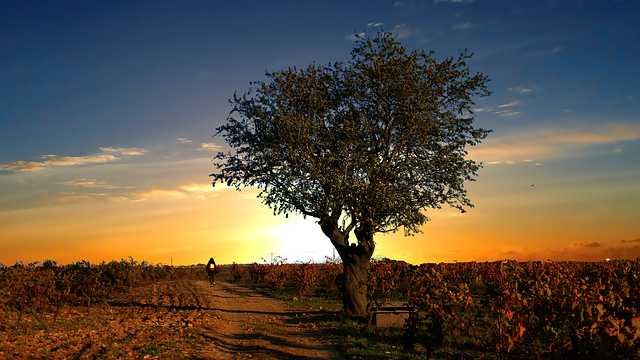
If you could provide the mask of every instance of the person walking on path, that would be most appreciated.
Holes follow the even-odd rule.
[[[210,281],[210,285],[212,286],[216,283],[214,278],[218,271],[218,269],[214,259],[210,258],[209,262],[207,263],[206,270]]]

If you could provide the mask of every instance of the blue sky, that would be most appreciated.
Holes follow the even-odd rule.
[[[312,2],[118,1],[0,1],[0,229],[1,245],[12,250],[0,263],[58,257],[74,261],[79,256],[66,246],[65,234],[84,244],[85,258],[109,260],[134,254],[142,260],[156,261],[169,253],[184,253],[184,262],[194,261],[198,254],[180,247],[194,235],[185,230],[162,230],[177,234],[175,244],[167,237],[166,252],[157,253],[125,246],[105,255],[98,244],[132,238],[135,226],[152,229],[168,221],[147,214],[160,208],[181,209],[176,224],[188,218],[221,218],[220,210],[239,212],[237,217],[261,226],[237,239],[243,225],[228,227],[229,222],[198,222],[209,238],[196,241],[221,247],[215,234],[224,228],[230,251],[245,240],[246,261],[292,249],[327,249],[321,235],[309,240],[284,240],[314,222],[287,223],[251,197],[251,192],[220,194],[204,187],[213,168],[210,162],[216,150],[224,149],[223,139],[211,137],[230,113],[229,97],[248,90],[250,81],[265,80],[264,72],[349,60],[355,32],[374,34],[377,28],[393,32],[408,49],[435,50],[439,59],[456,55],[465,48],[476,55],[468,62],[471,69],[488,75],[493,96],[476,102],[477,125],[495,131],[469,155],[485,164],[476,183],[469,184],[469,197],[477,207],[463,216],[448,212],[435,212],[420,236],[396,241],[378,240],[379,254],[415,262],[552,256],[587,258],[638,244],[640,228],[633,219],[640,218],[640,140],[640,100],[639,1],[429,1]],[[76,222],[90,212],[109,219],[78,228]],[[67,215],[53,223],[43,223],[46,213]],[[32,252],[43,241],[65,245]],[[265,246],[250,252],[253,237]],[[52,241],[32,228],[58,235]],[[155,247],[140,240],[141,249]],[[404,251],[390,243],[406,244]],[[467,230],[452,233],[451,228]]]

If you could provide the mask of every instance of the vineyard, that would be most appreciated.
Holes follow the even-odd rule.
[[[404,328],[395,330],[399,336],[387,342],[403,349],[407,356],[425,358],[548,359],[640,359],[640,261],[612,261],[596,263],[504,262],[411,265],[404,262],[387,260],[372,262],[366,289],[372,310],[391,301],[405,303],[411,310]],[[0,269],[0,353],[27,346],[63,354],[83,354],[87,358],[137,357],[189,346],[194,324],[211,324],[207,304],[213,301],[194,288],[193,280],[206,278],[202,267],[176,267],[139,263],[131,260],[99,264],[79,263],[61,266],[49,261]],[[260,287],[288,295],[293,301],[314,298],[340,300],[342,263],[327,260],[324,264],[288,264],[282,258],[270,264],[231,265],[223,268],[219,276],[242,285]],[[63,336],[81,336],[74,342],[64,341],[52,335],[63,325],[83,329]],[[363,320],[359,334],[383,334],[371,326],[371,318]],[[38,338],[39,343],[30,345],[24,338],[29,334]],[[143,330],[132,329],[133,320],[144,324]],[[386,340],[377,338],[375,344],[382,344]],[[94,317],[107,320],[90,322]]]
[[[402,301],[413,309],[403,331],[403,347],[411,353],[420,348],[427,359],[436,356],[464,358],[533,359],[640,359],[640,260],[591,263],[516,262],[512,261],[501,262],[411,265],[407,263],[387,260],[373,262],[369,270],[368,294],[371,308],[392,301]],[[261,283],[274,288],[289,288],[299,296],[309,292],[338,296],[335,290],[341,275],[341,264],[337,263],[291,265],[281,261],[273,264],[251,264],[248,268],[251,284]],[[231,270],[237,280],[241,279],[245,270],[236,264]]]
[[[41,356],[59,358],[67,357],[82,358],[105,358],[108,350],[113,357],[134,357],[138,355],[153,354],[159,351],[158,344],[163,337],[186,339],[190,334],[190,322],[205,321],[197,310],[206,301],[199,298],[189,280],[203,277],[203,270],[189,267],[174,267],[141,263],[131,260],[110,263],[92,264],[84,261],[64,266],[57,266],[52,260],[42,263],[22,264],[0,269],[0,357],[36,358]],[[180,315],[166,309],[180,309]],[[145,329],[143,333],[139,331],[141,326]]]

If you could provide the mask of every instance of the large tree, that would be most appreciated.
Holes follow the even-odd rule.
[[[269,82],[257,81],[242,97],[235,94],[231,102],[233,108],[226,124],[216,129],[226,140],[233,151],[218,153],[213,160],[218,172],[212,174],[214,187],[218,181],[235,187],[254,186],[261,190],[259,197],[274,211],[274,215],[296,213],[315,218],[341,257],[344,267],[342,292],[345,312],[359,315],[366,314],[366,289],[367,271],[375,247],[374,234],[404,230],[406,235],[415,234],[428,219],[424,213],[430,208],[438,209],[445,203],[464,212],[466,207],[472,207],[463,187],[465,181],[473,181],[481,165],[467,158],[466,147],[478,144],[491,131],[473,127],[472,96],[490,96],[485,84],[490,80],[480,73],[471,76],[465,60],[472,57],[464,51],[458,57],[438,61],[433,52],[416,51],[409,53],[391,33],[378,32],[376,37],[359,37],[348,63],[339,62],[323,66],[312,64],[305,70],[291,69],[266,73]],[[350,234],[355,235],[355,242],[349,243]]]

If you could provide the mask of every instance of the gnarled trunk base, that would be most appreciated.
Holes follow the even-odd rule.
[[[364,256],[352,255],[343,258],[343,264],[344,272],[343,276],[342,293],[344,311],[349,314],[360,316],[367,316],[367,289],[366,285],[368,277],[367,271],[368,269],[370,256]]]
[[[373,232],[369,227],[366,229],[358,228],[354,229],[354,233],[358,241],[357,244],[349,244],[348,239],[350,228],[342,230],[338,227],[336,219],[319,222],[325,235],[329,238],[341,257],[343,265],[342,297],[343,301],[344,311],[349,314],[359,316],[367,316],[368,312],[367,307],[367,290],[368,270],[371,258],[375,248],[373,240]]]

